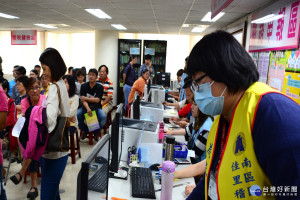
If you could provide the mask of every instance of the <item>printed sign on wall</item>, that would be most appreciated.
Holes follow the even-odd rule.
[[[12,30],[11,33],[11,44],[14,45],[37,45],[37,31],[35,30]]]
[[[287,4],[286,1],[279,1],[263,10],[256,13],[252,15],[252,22],[257,19],[257,23],[251,23],[250,41],[249,50],[250,52],[261,51],[268,51],[289,49],[293,49],[298,48],[299,36],[300,5],[300,1],[298,0]]]

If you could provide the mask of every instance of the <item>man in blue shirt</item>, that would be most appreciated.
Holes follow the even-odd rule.
[[[16,77],[17,79],[16,71],[17,67],[20,67],[17,65],[15,66],[14,67],[14,68],[12,72],[13,72],[13,75],[14,79],[10,81],[9,82],[9,92],[8,92],[11,97],[12,91],[13,86],[16,84]]]
[[[138,74],[139,77],[142,76],[142,72],[146,69],[148,69],[150,73],[150,77],[154,77],[155,72],[154,69],[154,68],[151,62],[151,55],[145,55],[145,63],[142,65],[140,67],[139,76]]]
[[[27,75],[26,74],[26,69],[22,66],[18,66],[14,69],[15,71],[15,80],[20,77],[23,76]],[[20,94],[17,89],[16,84],[12,86],[11,93],[11,98],[15,99],[19,94],[20,96]]]
[[[125,99],[125,104],[124,108],[125,110],[128,103],[128,97],[134,82],[135,82],[135,70],[133,65],[134,65],[136,61],[136,57],[135,56],[131,56],[128,64],[124,70],[123,75],[124,86],[123,87]]]

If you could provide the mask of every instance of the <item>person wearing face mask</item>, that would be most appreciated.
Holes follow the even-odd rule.
[[[199,162],[205,159],[206,155],[205,152],[205,148],[206,142],[212,123],[213,122],[211,117],[202,113],[199,109],[196,103],[192,97],[192,105],[191,112],[192,110],[192,115],[195,119],[194,123],[190,123],[183,129],[171,130],[165,131],[166,136],[167,135],[183,135],[185,136],[185,140],[189,142],[188,143],[187,146],[189,150],[191,150],[195,151],[195,157],[190,159],[193,164],[194,164]]]
[[[263,83],[258,82],[259,76],[256,66],[247,52],[232,35],[224,31],[217,31],[203,37],[193,48],[189,56],[187,72],[192,75],[194,81],[192,87],[195,100],[201,112],[216,117],[209,134],[206,147],[206,168],[205,175],[187,199],[220,199],[254,199],[256,195],[260,199],[274,199],[274,196],[266,196],[261,191],[271,187],[300,186],[300,160],[300,106],[293,100]],[[299,199],[299,192],[294,195],[287,199]],[[284,198],[277,195],[276,199]]]

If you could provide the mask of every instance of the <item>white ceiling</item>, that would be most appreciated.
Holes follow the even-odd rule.
[[[34,26],[34,24],[66,24],[70,27],[60,27],[57,29],[47,29],[53,32],[80,32],[98,30],[116,30],[109,24],[121,24],[127,28],[126,32],[135,33],[151,33],[174,34],[191,34],[191,28],[182,28],[182,24],[201,24],[202,17],[210,10],[211,0],[0,0],[0,12],[19,17],[19,19],[10,19],[0,18],[0,30],[29,29],[35,29],[39,31],[48,30],[41,27]],[[203,34],[223,27],[275,1],[269,0],[234,0],[224,11],[226,14],[216,22],[210,24],[210,26]],[[112,19],[102,20],[90,14],[84,10],[88,8],[99,8],[112,17]]]

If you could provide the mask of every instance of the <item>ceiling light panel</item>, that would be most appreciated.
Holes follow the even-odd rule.
[[[110,19],[112,18],[100,9],[84,9],[91,14],[92,14],[97,17],[101,19]]]
[[[120,24],[112,24],[110,25],[117,29],[122,30],[127,30],[127,28]]]
[[[0,13],[0,17],[6,18],[9,19],[18,19],[19,17],[14,16],[3,13]]]
[[[214,22],[221,18],[225,13],[223,12],[221,12],[212,19],[211,18],[211,12],[208,12],[201,20],[201,21],[210,22]]]
[[[43,24],[34,24],[34,25],[46,28],[54,29],[58,28],[57,27],[49,25]]]

